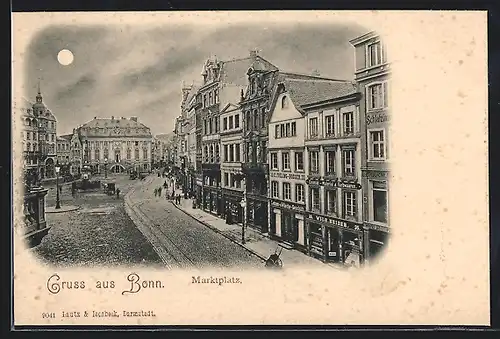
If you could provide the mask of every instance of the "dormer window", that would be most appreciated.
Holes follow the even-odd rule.
[[[288,100],[287,96],[283,96],[281,100],[281,108],[284,109],[288,108]]]

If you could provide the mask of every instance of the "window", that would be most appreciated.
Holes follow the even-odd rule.
[[[320,209],[320,199],[319,188],[316,188],[314,187],[310,189],[311,205],[311,210],[315,211],[319,211]]]
[[[344,199],[343,200],[343,217],[346,218],[355,218],[356,216],[356,193],[351,191],[344,191],[343,194]]]
[[[352,112],[347,112],[343,113],[343,129],[344,135],[350,135],[354,133],[354,113]]]
[[[372,184],[373,186],[373,194],[372,198],[373,208],[373,221],[384,223],[387,223],[387,191],[385,182],[374,181]]]
[[[296,202],[304,202],[304,186],[301,184],[296,184],[295,186]]]
[[[369,138],[371,146],[370,150],[371,150],[370,155],[372,160],[384,160],[385,158],[385,149],[384,130],[377,130],[375,131],[370,131],[369,134]]]
[[[326,151],[325,154],[325,171],[326,175],[334,175],[335,173],[335,151]]]
[[[253,112],[253,129],[259,129],[259,123],[258,112],[259,111],[255,110]]]
[[[139,149],[135,149],[135,160],[138,160],[139,158]]]
[[[215,103],[219,103],[219,92],[217,88],[214,92],[215,102]]]
[[[205,146],[204,149],[204,159],[205,163],[208,163],[209,159],[209,150],[208,146]]]
[[[330,115],[325,117],[326,136],[328,137],[336,135],[335,134],[335,128],[334,119],[334,115]]]
[[[213,93],[211,92],[209,92],[209,105],[212,105],[213,103]]]
[[[275,137],[276,139],[281,137],[280,130],[280,125],[275,125]]]
[[[309,118],[310,136],[311,137],[317,137],[318,135],[318,119],[316,118],[311,118],[310,120]]]
[[[292,122],[291,125],[291,136],[296,136],[296,122]]]
[[[309,158],[310,166],[310,172],[313,173],[319,173],[318,158],[318,151],[311,151],[310,154]]]
[[[367,96],[368,102],[367,104],[369,109],[379,109],[388,107],[389,101],[389,91],[388,86],[389,88],[388,82],[381,83],[375,84],[368,86],[368,91]]]
[[[283,185],[283,199],[286,200],[291,200],[291,184],[287,182],[284,182]]]
[[[235,144],[235,160],[236,162],[240,162],[240,144]]]
[[[291,132],[290,127],[291,129],[290,123],[286,123],[285,126],[285,136],[287,137],[291,136]]]
[[[282,152],[282,158],[283,170],[290,170],[290,154],[288,152],[284,152],[283,154]]]
[[[228,127],[229,129],[233,129],[233,116],[231,116],[228,118],[229,122]]]
[[[275,198],[279,198],[279,191],[278,182],[273,181],[272,183],[271,181],[271,187],[272,197]]]
[[[267,126],[267,117],[265,108],[263,107],[261,110],[261,126],[263,127]]]
[[[251,130],[252,129],[251,122],[251,113],[252,112],[248,111],[246,113],[246,124],[245,128],[248,130]]]
[[[335,214],[336,212],[336,200],[337,194],[336,190],[326,190],[325,201],[325,212],[328,214]]]
[[[355,168],[355,149],[346,149],[344,150],[343,151],[343,156],[344,172],[343,172],[345,176],[354,176]]]
[[[229,146],[229,160],[230,162],[234,162],[234,145],[232,144],[230,145]]]
[[[229,175],[228,173],[224,173],[224,184],[225,186],[229,186],[230,182],[229,184]]]
[[[126,152],[127,161],[128,160],[132,159],[131,158],[131,150],[129,147]],[[96,151],[97,153],[97,150]]]
[[[203,96],[203,107],[207,107],[208,106],[207,101],[207,96],[205,93]]]
[[[382,53],[380,41],[372,44],[368,45],[368,67],[374,66],[382,64]]]
[[[223,146],[224,156],[223,160],[226,162],[229,160],[228,153],[228,146],[227,144]]]
[[[302,171],[304,170],[303,157],[303,152],[295,152],[295,171]]]
[[[100,158],[100,150],[98,149],[97,148],[94,152],[94,158],[95,160],[99,160]]]
[[[281,108],[284,109],[288,108],[288,101],[287,96],[283,96],[281,100]]]
[[[229,118],[225,117],[223,119],[223,130],[227,130],[228,128],[228,119]]]
[[[235,128],[239,128],[239,114],[236,114],[234,117],[234,126]]]
[[[271,168],[277,170],[279,169],[278,164],[278,154],[276,153],[271,153]]]

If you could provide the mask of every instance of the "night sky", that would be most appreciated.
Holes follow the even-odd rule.
[[[168,24],[147,28],[128,25],[98,25],[51,26],[37,32],[25,53],[27,69],[25,82],[27,86],[25,96],[34,102],[39,77],[45,103],[58,118],[58,134],[70,133],[74,128],[96,117],[122,117],[139,116],[139,121],[150,127],[154,134],[171,132],[174,127],[174,118],[180,114],[180,92],[182,81],[187,83],[200,82],[203,63],[208,57],[216,55],[219,60],[247,57],[250,49],[258,49],[262,56],[283,70],[310,74],[316,69],[324,76],[346,79],[352,79],[354,70],[354,50],[348,41],[369,31],[367,27],[330,24],[315,25],[295,23],[287,25],[279,24],[217,25],[201,30],[198,26]],[[69,49],[74,55],[74,61],[65,67],[58,62],[57,55],[61,49]]]

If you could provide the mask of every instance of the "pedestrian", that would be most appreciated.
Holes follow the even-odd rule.
[[[155,187],[154,192],[155,197],[157,197],[158,193],[158,189],[156,188]]]
[[[158,189],[158,194],[161,198],[162,189],[161,185]]]
[[[62,185],[60,185],[59,188],[59,193],[62,194]]]
[[[120,189],[117,189],[116,191],[116,195],[117,199],[119,199]]]

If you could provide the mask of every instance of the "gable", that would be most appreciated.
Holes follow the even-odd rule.
[[[302,117],[302,113],[298,111],[289,93],[285,91],[278,95],[274,104],[274,108],[271,114],[271,123],[280,121],[293,119],[297,119]]]

